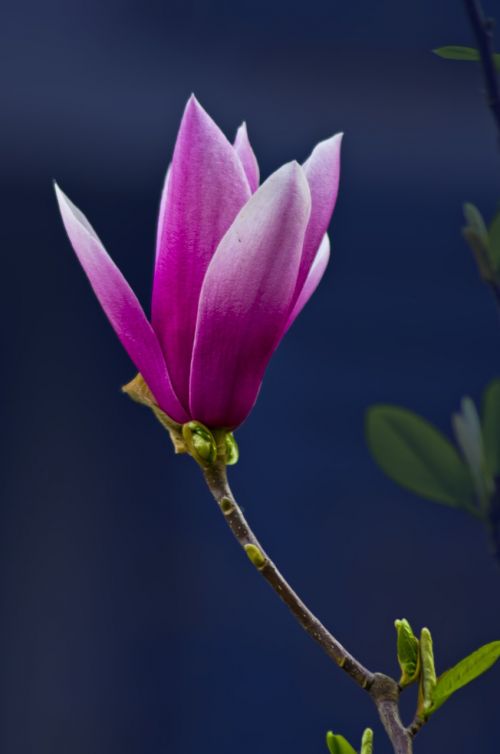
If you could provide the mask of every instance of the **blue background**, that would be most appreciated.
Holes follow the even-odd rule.
[[[304,159],[318,140],[345,130],[341,191],[332,226],[333,259],[321,287],[274,356],[255,410],[238,433],[242,459],[230,474],[234,488],[259,536],[309,605],[368,667],[396,674],[393,619],[402,616],[433,629],[439,670],[447,667],[480,644],[500,637],[500,571],[489,554],[480,525],[458,512],[417,499],[389,482],[372,462],[364,441],[364,413],[374,401],[398,402],[418,411],[449,433],[449,416],[465,393],[478,400],[485,384],[500,371],[499,333],[495,310],[460,234],[462,201],[473,200],[490,217],[499,197],[500,157],[477,66],[438,60],[429,50],[441,44],[473,43],[459,0],[400,2],[178,0],[174,2],[27,0],[4,7],[0,29],[2,110],[0,187],[1,201],[3,389],[0,542],[0,749],[3,754],[174,754],[326,751],[323,740],[326,729],[341,731],[356,745],[366,724],[375,727],[375,754],[391,751],[369,701],[302,632],[238,550],[193,464],[172,454],[167,436],[147,411],[129,402],[118,390],[135,373],[99,307],[65,237],[50,185],[53,176],[88,216],[147,307],[159,194],[184,103],[192,90],[229,136],[245,118],[265,176],[289,159]],[[499,668],[449,702],[416,739],[416,750],[432,754],[498,751]],[[403,705],[409,718],[413,703],[411,691]]]

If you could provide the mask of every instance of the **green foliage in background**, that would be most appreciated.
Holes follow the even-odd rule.
[[[405,408],[389,405],[377,405],[370,408],[367,415],[366,430],[368,445],[376,461],[386,474],[394,481],[421,496],[447,505],[461,507],[468,510],[474,508],[475,491],[473,479],[468,468],[451,442],[427,421]]]
[[[478,50],[467,46],[450,45],[434,49],[433,52],[438,56],[445,59],[472,62],[480,62],[480,54]],[[493,58],[496,69],[500,71],[500,53],[494,53]]]
[[[500,380],[496,379],[489,384],[483,395],[481,419],[471,398],[464,398],[461,403],[461,410],[453,415],[452,421],[455,437],[455,445],[426,420],[405,408],[391,405],[376,405],[367,410],[366,435],[369,448],[374,458],[383,471],[394,481],[418,495],[449,506],[460,508],[487,522],[493,497],[496,493],[496,480],[500,475]]]
[[[495,285],[500,285],[500,210],[496,212],[489,226],[487,226],[478,208],[471,203],[465,203],[463,208],[466,224],[462,230],[463,235],[474,255],[482,278],[488,283]]]

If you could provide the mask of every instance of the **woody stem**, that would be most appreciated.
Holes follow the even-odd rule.
[[[399,713],[399,702],[400,688],[395,680],[381,673],[372,673],[341,644],[303,602],[278,569],[266,552],[251,529],[233,495],[228,483],[225,464],[222,460],[209,465],[203,465],[202,470],[207,484],[234,536],[261,575],[270,585],[309,636],[323,649],[330,658],[362,688],[369,692],[377,708],[379,715],[396,754],[412,754],[413,733],[402,724]]]

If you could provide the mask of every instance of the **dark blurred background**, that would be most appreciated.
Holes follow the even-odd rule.
[[[242,461],[230,472],[234,487],[259,536],[311,607],[368,667],[396,674],[393,620],[402,616],[433,629],[439,670],[449,666],[480,644],[500,637],[500,571],[490,556],[481,526],[458,512],[416,499],[383,477],[366,450],[363,425],[366,407],[377,401],[399,402],[421,413],[449,433],[449,416],[465,393],[478,400],[485,384],[500,372],[500,339],[495,311],[460,234],[462,201],[475,201],[489,218],[500,196],[500,160],[493,124],[484,103],[479,66],[438,60],[429,50],[442,44],[473,44],[461,0],[399,2],[179,0],[175,2],[28,0],[3,5],[0,29],[2,114],[0,171],[2,272],[3,430],[0,532],[0,751],[4,754],[62,754],[325,753],[324,732],[333,727],[357,744],[364,725],[375,727],[375,754],[391,751],[369,701],[302,632],[238,550],[191,461],[174,457],[166,435],[150,414],[119,393],[135,372],[101,311],[64,235],[50,184],[54,177],[88,216],[116,261],[148,307],[157,208],[162,183],[185,101],[192,90],[229,136],[245,118],[265,176],[290,158],[304,159],[317,141],[339,130],[345,131],[341,191],[332,226],[333,258],[324,282],[273,358],[256,409],[238,433]],[[418,737],[415,750],[431,754],[498,751],[499,668],[452,699]]]

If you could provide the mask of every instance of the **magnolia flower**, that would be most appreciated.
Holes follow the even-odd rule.
[[[115,332],[147,384],[161,410],[179,424],[195,419],[212,428],[235,428],[243,422],[254,405],[269,360],[284,335],[315,290],[325,270],[329,256],[329,241],[326,232],[336,202],[339,178],[341,133],[317,145],[304,165],[292,161],[274,172],[259,188],[259,168],[243,123],[232,145],[194,97],[190,97],[184,113],[162,195],[158,223],[151,320],[147,318],[135,294],[107,252],[88,221],[56,185],[56,193],[64,225],[77,256]]]

